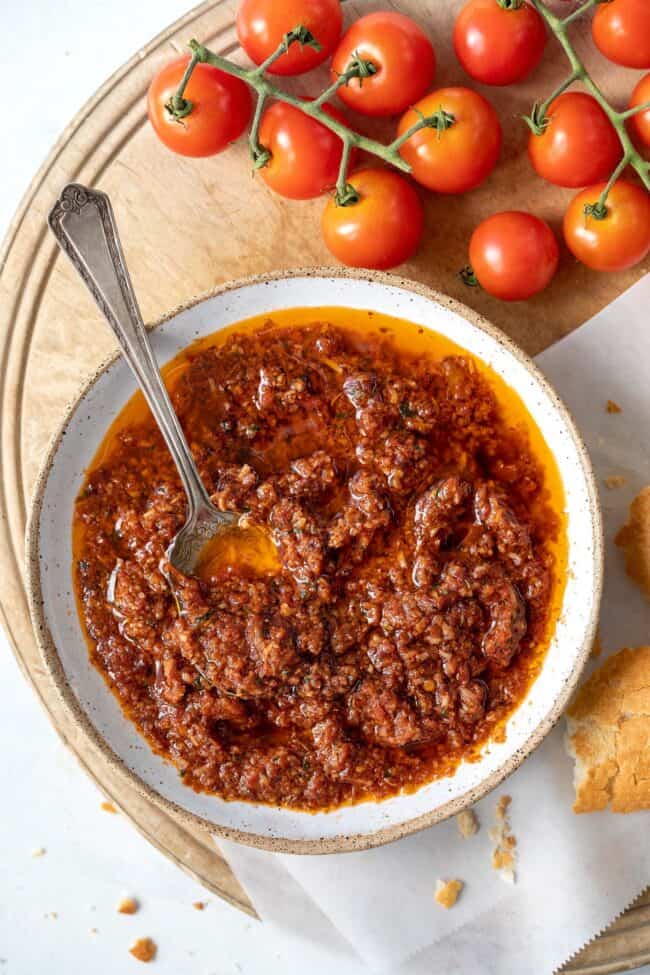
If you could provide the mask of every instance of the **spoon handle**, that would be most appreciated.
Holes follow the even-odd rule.
[[[175,462],[188,497],[190,515],[194,515],[210,502],[197,470],[193,457],[164,384],[142,319],[125,261],[110,200],[106,194],[72,183],[65,186],[49,215],[49,225],[59,245],[80,275],[115,335],[123,355],[135,375]]]

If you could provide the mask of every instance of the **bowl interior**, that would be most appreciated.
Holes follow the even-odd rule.
[[[450,815],[492,788],[538,743],[560,713],[588,654],[598,606],[601,567],[599,514],[588,460],[563,405],[530,363],[507,339],[450,300],[388,277],[313,275],[299,272],[293,276],[257,280],[222,290],[173,315],[152,333],[152,343],[159,362],[166,362],[191,341],[244,318],[280,308],[335,305],[380,311],[441,332],[489,364],[521,397],[556,457],[564,485],[569,533],[569,566],[563,608],[542,672],[508,723],[506,740],[488,745],[480,762],[462,764],[453,777],[437,780],[411,794],[316,814],[240,802],[229,802],[185,788],[176,770],[154,754],[122,712],[97,670],[90,664],[76,609],[71,578],[71,522],[74,498],[106,429],[136,387],[130,371],[120,358],[101,371],[73,408],[41,474],[32,517],[30,573],[34,616],[45,660],[67,704],[110,759],[122,764],[155,800],[170,803],[216,830],[256,844],[295,850],[357,848],[387,841]]]

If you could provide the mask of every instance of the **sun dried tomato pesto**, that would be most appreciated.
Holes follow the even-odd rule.
[[[130,718],[158,751],[173,761],[190,786],[226,797],[316,810],[417,787],[471,757],[520,702],[544,654],[560,584],[556,552],[564,526],[553,505],[545,466],[521,423],[513,424],[486,375],[467,355],[417,356],[380,331],[314,322],[231,332],[220,345],[190,347],[173,373],[173,400],[207,488],[218,508],[240,512],[270,532],[279,550],[279,572],[223,571],[207,580],[177,578],[173,593],[164,570],[164,552],[185,518],[185,500],[174,466],[150,417],[124,414],[93,466],[75,507],[75,579],[92,655]]]

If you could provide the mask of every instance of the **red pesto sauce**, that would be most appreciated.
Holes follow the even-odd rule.
[[[207,489],[218,507],[239,512],[277,545],[277,559],[250,550],[238,563],[235,551],[203,568],[201,579],[168,574],[164,552],[185,519],[185,500],[175,468],[140,394],[135,395],[113,423],[91,466],[75,506],[73,539],[75,588],[92,660],[151,747],[175,764],[187,785],[222,797],[318,810],[413,789],[478,757],[488,738],[503,737],[505,723],[538,673],[562,604],[567,553],[563,490],[555,461],[518,396],[488,367],[437,333],[377,313],[326,308],[287,310],[244,322],[194,343],[165,367],[166,380]]]

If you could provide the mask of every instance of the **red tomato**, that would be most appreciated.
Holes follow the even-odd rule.
[[[348,179],[359,195],[359,202],[346,206],[338,206],[334,198],[328,201],[322,217],[322,231],[325,245],[337,259],[346,265],[374,269],[389,269],[405,261],[415,253],[422,235],[424,222],[423,206],[415,189],[406,179],[393,170],[381,169],[365,169],[355,173]]]
[[[631,117],[628,123],[632,136],[639,145],[643,146],[650,147],[650,108]],[[634,89],[629,105],[630,108],[645,104],[650,103],[650,73],[642,78]]]
[[[193,104],[190,113],[179,120],[165,107],[177,90],[190,57],[182,57],[166,65],[153,79],[148,90],[147,103],[149,119],[160,140],[169,148],[179,154],[195,157],[211,156],[221,151],[240,136],[249,124],[252,113],[252,101],[249,88],[243,81],[233,77],[210,65],[196,64],[183,96]]]
[[[342,29],[342,14],[340,0],[242,0],[238,10],[236,23],[238,37],[241,45],[254,63],[260,64],[277,49],[286,33],[299,26],[307,28],[320,46],[320,50],[294,42],[286,53],[276,60],[268,70],[276,75],[297,75],[311,70],[330,56],[340,37]]]
[[[596,203],[604,188],[604,182],[583,190],[574,197],[566,211],[564,219],[564,234],[567,245],[576,257],[587,266],[598,271],[616,271],[628,268],[643,260],[650,249],[650,194],[638,186],[619,179],[613,186],[608,195],[606,205],[606,215],[600,219],[585,212],[585,207]]]
[[[308,199],[318,196],[335,185],[338,175],[342,152],[342,143],[339,137],[320,122],[306,115],[293,105],[277,102],[264,112],[259,131],[259,143],[271,152],[271,160],[259,171],[269,187],[281,195],[293,199]],[[327,103],[323,105],[324,112],[347,125],[347,121],[341,112]],[[354,154],[351,154],[350,167],[354,162]]]
[[[401,155],[412,166],[412,174],[417,181],[428,188],[441,193],[461,193],[476,187],[489,175],[497,161],[501,146],[501,127],[495,110],[483,96],[467,88],[457,87],[441,89],[431,93],[421,100],[400,119],[397,135],[402,134],[418,121],[420,115],[431,116],[442,111],[454,118],[452,124],[443,131],[425,127],[408,139],[399,150]]]
[[[525,2],[519,7],[506,8],[496,0],[469,0],[456,19],[453,36],[455,52],[463,68],[475,80],[488,85],[508,85],[526,78],[538,65],[542,57],[546,41],[546,29],[542,18],[535,9]]]
[[[548,285],[556,272],[559,260],[559,247],[554,234],[546,222],[529,213],[518,211],[505,211],[491,216],[478,225],[471,238],[469,252],[470,263],[476,277],[484,290],[495,297],[508,301],[524,300],[538,293]]]
[[[390,12],[370,13],[355,21],[345,34],[334,54],[331,71],[333,80],[343,74],[355,57],[371,61],[377,70],[375,74],[362,79],[352,79],[339,90],[339,97],[350,107],[368,116],[387,116],[400,113],[422,96],[431,84],[435,73],[435,54],[430,40],[416,23],[402,14]]]
[[[611,0],[598,6],[592,21],[592,33],[594,42],[603,54],[613,62],[632,68],[650,69],[650,2],[646,0]]]
[[[570,92],[561,95],[552,102],[547,112],[548,124],[541,135],[530,134],[528,145],[529,159],[539,175],[550,182],[563,187],[579,187],[608,179],[621,158],[623,150],[616,131],[597,101],[589,94],[582,92]]]

